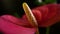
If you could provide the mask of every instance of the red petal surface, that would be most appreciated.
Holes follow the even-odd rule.
[[[49,5],[41,6],[41,7],[37,7],[37,8],[35,8],[32,10],[35,16],[38,16],[36,18],[38,21],[40,27],[47,27],[52,25],[55,24],[56,22],[60,21],[60,4],[49,4]],[[41,13],[39,14],[39,13]],[[41,16],[40,15],[41,14]],[[40,18],[38,19],[38,18]],[[36,12],[37,12],[37,13]],[[39,14],[39,15],[38,14]],[[41,18],[41,19],[40,19]]]
[[[5,19],[1,17],[0,20],[0,29],[6,34],[34,34],[36,30],[35,28],[29,28],[20,26],[15,24],[11,21]],[[20,23],[21,23],[21,22],[20,21]]]

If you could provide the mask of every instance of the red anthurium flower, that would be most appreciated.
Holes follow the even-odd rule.
[[[29,20],[28,22],[27,18],[25,14],[22,18],[17,18],[13,16],[9,15],[4,15],[0,17],[0,26],[1,30],[5,32],[7,34],[34,34],[36,31],[36,29],[30,25]],[[37,7],[33,9],[32,10],[33,13],[36,18],[37,21],[40,27],[47,27],[52,25],[59,21],[60,21],[60,4],[48,4],[50,5],[40,6],[42,7]]]

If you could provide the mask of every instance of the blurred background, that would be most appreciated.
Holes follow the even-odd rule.
[[[25,2],[29,4],[27,5],[29,5],[31,9],[35,7],[45,5],[45,4],[56,3],[56,0],[0,0],[0,15],[5,14],[10,14],[14,15],[14,13],[17,15],[16,13],[19,13],[17,14],[21,16],[25,13],[24,12],[22,8],[22,3]]]
[[[22,17],[23,13],[24,15],[24,10],[22,8],[22,3],[24,2],[28,3],[28,4],[32,10],[34,7],[41,6],[47,4],[55,3],[59,4],[60,2],[60,0],[0,0],[0,16],[3,15],[8,14],[19,17]],[[57,22],[57,23],[53,25],[50,27],[50,31],[49,34],[60,34],[60,22]],[[48,28],[39,27],[39,30],[41,34],[45,34],[46,33],[46,29]],[[1,33],[2,33],[2,32],[1,31]]]

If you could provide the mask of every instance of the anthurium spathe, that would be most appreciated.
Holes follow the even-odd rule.
[[[0,17],[0,25],[1,27],[0,28],[4,32],[4,34],[34,34],[36,30],[35,28],[31,27],[28,28],[28,27],[23,27],[22,25],[24,25],[24,24],[21,25],[15,24],[15,21],[16,23],[20,22],[20,24],[22,23],[24,23],[24,22],[22,22],[22,19],[21,22],[20,22],[20,19],[14,17],[9,15],[4,15],[4,16]],[[25,21],[25,22],[27,22]],[[12,20],[11,20],[12,19]]]
[[[59,22],[60,20],[60,4],[49,4],[47,5],[35,8],[32,10],[35,16],[40,27],[46,27],[51,26],[57,22]],[[36,15],[37,15],[37,16],[36,17]]]

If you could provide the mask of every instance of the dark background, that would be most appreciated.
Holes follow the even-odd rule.
[[[7,4],[2,1],[4,0],[0,0],[0,16],[6,14],[14,15],[14,13],[18,13],[19,17],[21,17],[24,13],[24,12],[21,5],[22,5],[23,2],[27,2],[31,9],[38,6],[39,5],[37,5],[33,2],[36,0],[10,0],[12,1],[9,5],[7,1]],[[53,25],[50,27],[50,31],[49,34],[60,34],[60,22],[57,22],[57,23]],[[45,34],[46,33],[46,29],[48,28],[39,27],[39,30],[41,34]],[[60,0],[57,0],[58,5],[60,2]],[[0,34],[4,33],[2,32],[1,30]],[[45,0],[43,0],[43,1],[44,1]],[[32,5],[31,6],[31,4],[32,4]],[[22,11],[23,11],[23,12],[22,13]]]

